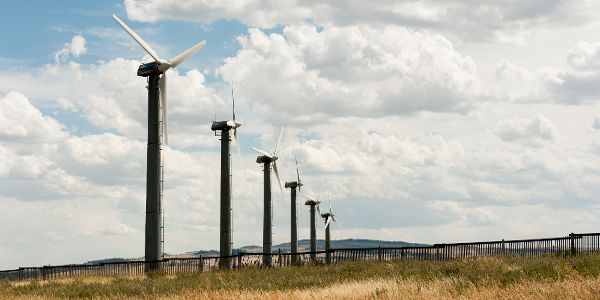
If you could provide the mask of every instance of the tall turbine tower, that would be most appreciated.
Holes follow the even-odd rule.
[[[320,216],[320,211],[319,207],[320,201],[319,202],[320,190],[316,197],[308,196],[310,195],[305,195],[305,198],[308,198],[304,205],[310,206],[310,253],[311,251],[310,258],[313,263],[316,258],[315,252],[317,251],[316,238],[316,221],[315,212],[316,214],[315,207]],[[322,191],[322,184],[321,189]]]
[[[282,196],[283,198],[283,189],[279,176],[276,162],[278,158],[276,155],[281,139],[283,132],[283,127],[280,133],[279,139],[276,145],[275,150],[272,154],[264,150],[252,147],[253,150],[261,155],[257,157],[256,162],[260,164],[264,164],[263,170],[264,176],[264,209],[263,232],[263,253],[270,254],[272,253],[272,212],[271,189],[270,174],[271,164],[273,165],[273,169],[277,177]],[[271,255],[263,255],[263,264],[266,266],[271,266]]]
[[[242,124],[235,122],[235,100],[232,88],[232,99],[233,103],[232,120],[216,122],[212,122],[211,130],[215,131],[215,135],[221,136],[221,168],[220,191],[220,257],[228,256],[232,256],[232,240],[231,197],[231,170],[230,147],[230,130],[233,130],[233,136],[239,152],[239,143],[237,137],[237,130]],[[221,268],[231,268],[231,261],[229,258],[220,260]],[[220,134],[216,133],[220,130]]]
[[[289,182],[285,182],[285,188],[290,188],[291,192],[291,243],[290,241],[291,249],[291,253],[296,254],[298,249],[297,224],[297,217],[296,194],[296,189],[297,187],[299,192],[303,184],[300,179],[297,161],[296,157],[295,159],[297,174],[297,181]],[[295,255],[292,255],[292,264],[298,264],[298,257]]]
[[[337,223],[335,216],[332,212],[331,207],[331,203],[329,200],[329,212],[327,212],[321,215],[325,224],[325,241],[326,259],[326,263],[329,264],[331,263],[331,252],[330,254],[331,246],[330,225],[332,220]]]
[[[167,128],[167,84],[166,71],[178,65],[198,50],[205,46],[207,42],[203,41],[197,44],[168,61],[160,59],[153,49],[137,34],[114,14],[113,18],[148,54],[156,61],[143,64],[138,68],[137,75],[143,77],[148,77],[148,134],[147,159],[146,204],[145,243],[145,261],[158,261],[162,258],[161,243],[161,208],[162,204],[161,193],[161,158],[160,121],[159,108],[162,108],[162,127],[165,145],[168,143]],[[158,99],[162,100],[160,104]]]
[[[335,220],[335,216],[331,210],[331,200],[329,200],[329,212],[327,212],[323,214],[321,214],[321,219],[322,217],[325,224],[325,262],[329,264],[331,263],[331,253],[329,252],[331,249],[331,233],[329,229],[330,227],[331,229],[331,221],[333,221],[337,224],[340,224]]]

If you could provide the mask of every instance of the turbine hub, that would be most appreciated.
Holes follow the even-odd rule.
[[[162,62],[158,63],[158,69],[162,72],[164,72],[170,68],[172,66],[167,62]]]
[[[232,120],[227,120],[229,121],[226,121],[227,126],[228,126],[233,129],[235,129],[241,127],[241,123],[238,123]]]

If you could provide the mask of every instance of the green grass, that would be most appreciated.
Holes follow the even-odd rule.
[[[600,254],[574,257],[519,258],[515,257],[449,261],[443,262],[413,261],[397,261],[389,263],[369,262],[358,262],[327,266],[321,265],[275,269],[251,269],[227,271],[223,270],[201,273],[180,274],[175,276],[165,276],[157,274],[143,278],[111,277],[109,283],[91,282],[81,279],[76,279],[65,282],[52,281],[43,283],[35,281],[25,284],[18,285],[8,282],[0,282],[0,294],[6,297],[23,296],[59,297],[74,298],[92,298],[170,296],[186,291],[258,290],[262,291],[301,289],[324,287],[337,283],[375,279],[410,279],[424,283],[443,278],[460,278],[456,284],[471,285],[477,287],[494,285],[507,286],[525,281],[558,281],[574,277],[595,278],[600,277]]]

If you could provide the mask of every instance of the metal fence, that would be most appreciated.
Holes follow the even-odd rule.
[[[158,261],[135,261],[89,264],[35,267],[26,267],[13,270],[0,271],[0,279],[9,280],[44,280],[94,275],[101,276],[129,276],[144,275],[151,271],[158,271],[168,274],[174,274],[190,272],[200,272],[223,268],[234,269],[272,267],[284,267],[320,263],[338,263],[350,261],[369,260],[389,261],[396,260],[438,260],[461,259],[495,256],[524,256],[533,257],[547,255],[576,255],[600,251],[600,233],[573,234],[564,237],[535,239],[439,244],[428,246],[360,248],[340,248],[327,251],[288,253],[240,253],[234,256],[222,257],[171,258]],[[263,256],[271,256],[271,265],[267,266],[263,264]],[[311,255],[316,257],[311,261]]]

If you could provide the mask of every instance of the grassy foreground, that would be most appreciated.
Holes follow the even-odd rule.
[[[391,263],[359,262],[328,266],[321,265],[267,270],[251,269],[236,271],[219,271],[171,276],[154,275],[146,278],[118,277],[93,277],[47,281],[19,282],[0,282],[0,297],[13,299],[84,298],[137,299],[141,298],[224,299],[386,299],[431,299],[444,298],[491,299],[600,299],[600,254],[575,257],[513,258],[492,258],[443,262],[399,261]]]

